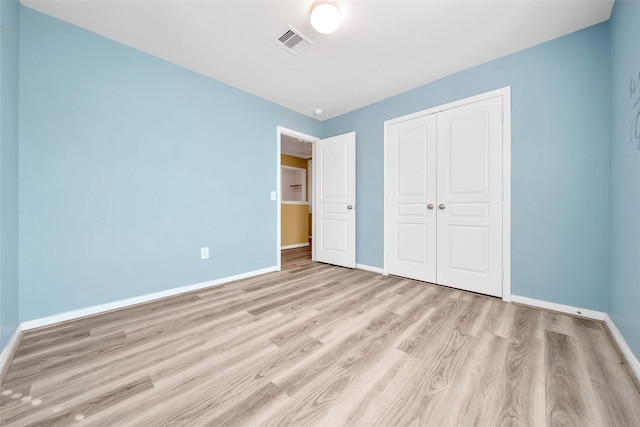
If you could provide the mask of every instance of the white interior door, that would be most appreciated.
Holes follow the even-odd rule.
[[[437,283],[480,293],[497,296],[502,296],[502,170],[502,98],[498,97],[437,113],[437,149],[438,153],[437,170],[438,217],[437,222]]]
[[[436,114],[420,117],[391,125],[387,131],[387,194],[385,219],[386,241],[386,267],[387,273],[435,283],[436,279],[436,182]]]
[[[313,243],[313,256],[316,261],[354,268],[356,256],[355,243],[356,222],[355,207],[356,195],[355,176],[355,154],[356,134],[354,132],[317,141],[314,145],[313,157],[314,161],[313,177],[314,186]]]

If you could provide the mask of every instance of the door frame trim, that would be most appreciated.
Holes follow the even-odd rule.
[[[313,136],[281,126],[277,126],[276,149],[276,214],[277,227],[276,228],[276,267],[277,271],[281,271],[281,232],[282,234],[281,225],[281,205],[282,201],[281,186],[281,135],[284,134],[295,138],[299,138],[314,143],[313,149],[315,150],[315,143],[321,138]]]
[[[388,275],[387,264],[387,246],[388,242],[387,215],[387,195],[388,173],[387,167],[388,153],[388,130],[389,126],[420,117],[433,114],[477,102],[498,97],[502,97],[503,116],[503,151],[502,166],[504,200],[502,206],[502,266],[503,272],[502,299],[507,302],[511,302],[511,87],[507,86],[502,88],[458,100],[388,120],[384,121],[384,134],[383,138],[384,152],[384,197],[383,201],[384,205],[383,218],[384,229],[383,242],[384,249],[383,274]]]

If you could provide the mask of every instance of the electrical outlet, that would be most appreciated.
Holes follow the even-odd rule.
[[[271,196],[271,201],[276,201],[277,197],[276,191],[271,191],[270,198]]]
[[[209,249],[208,247],[204,247],[202,248],[201,249],[201,259],[208,259],[209,257]]]

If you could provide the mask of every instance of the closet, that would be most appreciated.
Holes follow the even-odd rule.
[[[503,96],[497,96],[424,115],[415,114],[406,119],[396,119],[386,123],[385,186],[385,273],[391,274],[495,296],[503,296]]]

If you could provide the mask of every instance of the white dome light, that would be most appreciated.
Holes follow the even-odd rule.
[[[310,20],[314,29],[320,33],[327,34],[334,32],[340,24],[341,17],[339,9],[334,3],[327,1],[322,1],[322,0],[315,3],[312,8]]]

